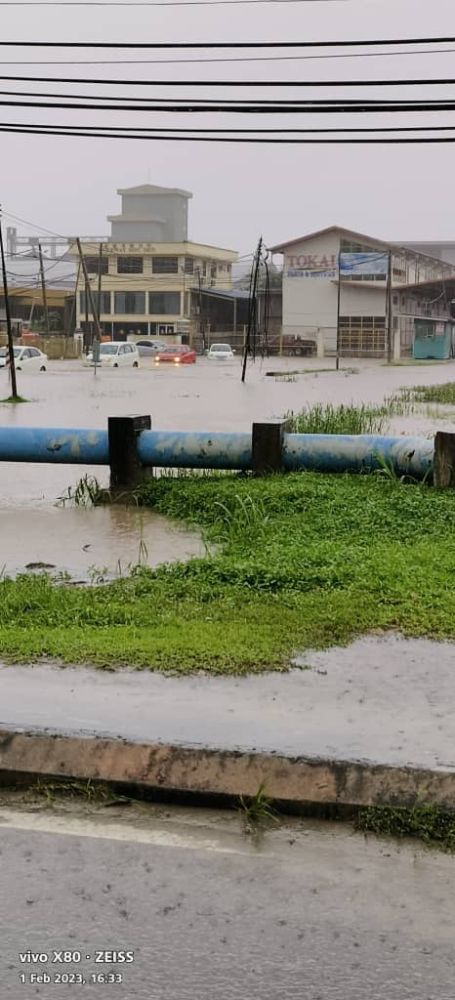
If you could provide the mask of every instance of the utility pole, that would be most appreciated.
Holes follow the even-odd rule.
[[[342,272],[341,263],[341,249],[338,255],[338,279],[337,302],[337,320],[336,343],[336,370],[339,370],[340,358],[340,316],[341,294],[341,276]]]
[[[38,243],[41,282],[43,303],[45,320],[45,325],[48,338],[50,333],[49,322],[49,315],[48,310],[46,289],[43,262],[41,243]]]
[[[85,260],[82,253],[81,243],[79,238],[77,238],[76,242],[84,277],[86,292],[86,303],[87,301],[87,295],[90,306],[90,310],[92,314],[94,322],[96,334],[96,339],[99,343],[101,340],[101,332],[98,312],[95,307],[91,288],[88,276]]]
[[[387,283],[386,308],[387,322],[387,361],[390,365],[392,361],[392,350],[393,328],[393,310],[392,287],[392,251],[389,250],[388,260]]]
[[[102,275],[102,269],[103,249],[103,245],[100,241],[99,249],[98,272],[98,319],[102,313],[101,302],[101,297]]]
[[[7,329],[10,374],[11,380],[11,390],[13,399],[17,397],[17,385],[15,363],[13,342],[9,301],[8,287],[5,260],[4,248],[1,221],[1,209],[0,212],[0,250],[3,278],[3,283]]]
[[[253,260],[250,282],[249,300],[248,323],[244,348],[241,379],[243,384],[245,381],[248,354],[252,351],[254,361],[255,360],[256,346],[257,322],[257,295],[259,271],[261,262],[263,240],[261,236]],[[252,335],[253,337],[253,346],[252,343]]]

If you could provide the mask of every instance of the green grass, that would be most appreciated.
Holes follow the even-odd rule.
[[[0,399],[0,403],[5,404],[17,404],[26,403],[30,401],[19,395],[12,395],[2,399]]]
[[[383,405],[375,406],[364,404],[357,405],[351,404],[343,404],[335,406],[331,404],[317,404],[303,409],[299,412],[288,411],[284,417],[288,424],[288,431],[292,433],[349,434],[380,434],[386,429],[388,420],[392,413],[393,403],[386,401]]]
[[[420,385],[401,390],[401,398],[404,402],[413,403],[433,403],[455,405],[455,381],[438,385]]]
[[[210,556],[151,569],[139,566],[128,576],[107,584],[80,588],[54,583],[47,575],[24,574],[15,580],[0,579],[0,658],[30,661],[49,656],[73,663],[93,663],[101,667],[124,665],[186,673],[203,669],[215,674],[286,669],[296,651],[345,643],[370,630],[397,629],[408,635],[455,638],[455,493],[417,485],[406,486],[384,476],[333,476],[305,473],[259,479],[237,475],[152,478],[141,490],[141,501],[154,509],[202,530]]]
[[[434,845],[451,852],[455,851],[455,814],[433,806],[425,805],[418,805],[413,808],[374,806],[368,807],[360,810],[355,824],[357,829],[366,833],[370,832],[379,835],[386,835],[396,838],[412,837],[420,840],[429,845]]]

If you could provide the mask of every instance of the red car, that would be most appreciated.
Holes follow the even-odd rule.
[[[159,364],[161,362],[172,362],[175,364],[191,364],[196,362],[196,352],[187,345],[168,345],[167,347],[155,354],[154,358],[155,364]]]

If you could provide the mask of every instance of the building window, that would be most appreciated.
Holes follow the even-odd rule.
[[[117,259],[117,273],[122,274],[143,274],[143,257],[129,256],[119,256]]]
[[[184,266],[184,270],[185,274],[193,275],[194,271],[194,259],[190,257],[186,257],[185,260]]]
[[[97,274],[101,273],[103,275],[108,273],[108,258],[105,256],[85,256],[84,260],[87,271],[90,274]]]
[[[152,257],[152,272],[155,274],[171,274],[178,273],[178,258],[170,256],[159,256],[155,257]]]
[[[145,303],[145,292],[114,292],[115,306],[115,314],[145,314],[146,310]]]
[[[153,315],[180,315],[181,308],[180,303],[181,297],[180,292],[166,291],[161,292],[149,292],[149,312]]]
[[[110,292],[101,292],[101,305],[100,314],[111,314],[111,299]],[[86,291],[80,291],[80,313],[86,313]],[[98,312],[99,293],[93,290],[92,294],[95,308]],[[90,315],[91,313],[90,304],[90,300],[87,296],[87,310]]]

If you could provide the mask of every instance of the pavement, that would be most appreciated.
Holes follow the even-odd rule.
[[[168,676],[140,671],[110,672],[52,665],[0,666],[0,774],[4,782],[17,773],[100,779],[166,790],[225,796],[254,795],[262,783],[271,797],[285,802],[355,806],[373,804],[413,805],[417,800],[451,808],[455,800],[455,749],[453,738],[455,715],[455,644],[405,639],[396,635],[363,638],[345,648],[305,653],[292,671],[244,677]]]
[[[340,825],[294,820],[266,831],[259,841],[245,835],[237,814],[133,806],[119,810],[76,804],[33,802],[21,807],[0,798],[0,828],[1,838],[0,899],[7,901],[0,914],[2,996],[11,1000],[63,1000],[74,997],[114,997],[129,1000],[327,1000],[453,1000],[453,929],[455,918],[452,857],[411,844],[363,837]],[[120,953],[131,952],[132,960],[122,961]],[[27,961],[28,952],[39,958]]]

